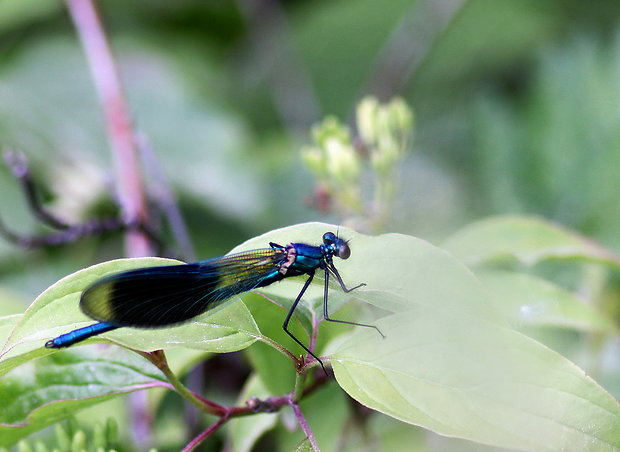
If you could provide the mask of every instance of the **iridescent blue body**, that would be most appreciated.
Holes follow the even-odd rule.
[[[323,244],[316,246],[300,243],[292,243],[285,246],[271,243],[269,248],[248,251],[190,264],[136,269],[105,277],[88,287],[81,295],[80,306],[83,312],[100,323],[78,329],[51,339],[44,345],[48,348],[60,348],[67,347],[94,336],[122,327],[154,328],[175,325],[185,322],[211,309],[234,296],[254,289],[267,286],[285,278],[303,275],[309,276],[301,291],[292,305],[283,324],[284,330],[322,365],[321,361],[288,330],[288,323],[298,303],[312,280],[317,269],[325,270],[324,314],[325,320],[375,328],[381,333],[375,326],[360,324],[329,318],[327,306],[329,275],[333,275],[346,293],[364,284],[348,289],[333,264],[333,257],[347,259],[350,255],[350,249],[346,241],[329,232],[323,235]]]

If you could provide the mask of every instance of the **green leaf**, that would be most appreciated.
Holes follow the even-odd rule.
[[[55,0],[33,1],[15,0],[3,0],[0,4],[0,30],[6,33],[9,30],[27,25],[30,23],[50,18],[53,14],[58,14],[62,7],[61,1]]]
[[[36,349],[23,354],[11,357],[7,356],[0,356],[0,376],[3,375],[14,367],[40,356],[43,356],[46,352],[42,349]],[[11,315],[0,318],[0,343],[4,343],[24,316],[21,313],[16,315]]]
[[[519,333],[484,320],[421,306],[408,312],[398,313],[377,323],[387,336],[382,341],[369,331],[356,330],[332,355],[332,363],[338,383],[353,397],[364,405],[406,422],[430,429],[442,435],[453,436],[502,447],[532,450],[616,450],[620,445],[620,404],[570,361],[539,343]],[[443,303],[442,299],[428,294],[436,303]]]
[[[377,415],[369,418],[369,424],[370,434],[376,437],[379,445],[378,451],[383,452],[387,452],[405,450],[415,452],[431,452],[435,450],[456,450],[463,452],[463,447],[450,449],[435,446],[440,437],[435,437],[429,442],[429,438],[432,434],[424,429],[400,422],[386,416]],[[470,443],[476,445],[479,449],[481,444]],[[461,444],[464,441],[460,440]]]
[[[0,317],[0,343],[4,343],[8,338],[11,333],[17,324],[19,323],[23,316],[22,314],[15,314],[11,315]]]
[[[208,357],[212,356],[212,353],[197,349],[183,348],[172,348],[166,351],[166,359],[170,368],[178,378],[182,378],[198,364],[205,361]]]
[[[14,328],[0,353],[0,374],[30,359],[56,352],[42,347],[48,338],[94,323],[79,311],[79,296],[86,287],[107,274],[135,268],[157,265],[172,265],[180,262],[167,259],[155,258],[141,258],[139,259],[123,259],[102,263],[79,271],[64,278],[49,288],[35,300]],[[89,340],[89,342],[110,341],[139,350],[148,351],[164,348],[181,346],[205,351],[220,352],[231,352],[247,347],[260,337],[260,333],[252,317],[243,303],[230,301],[225,306],[203,315],[188,323],[178,327],[154,330],[124,328]]]
[[[361,312],[369,304],[388,312],[399,312],[421,304],[435,304],[424,296],[429,290],[436,290],[444,299],[440,309],[465,311],[470,315],[496,321],[502,321],[486,300],[479,296],[478,287],[472,287],[471,273],[454,257],[422,240],[414,237],[398,234],[387,234],[376,237],[367,236],[346,228],[328,224],[315,222],[282,228],[254,238],[235,248],[233,252],[255,248],[264,248],[270,242],[282,244],[300,242],[316,245],[322,244],[322,235],[327,231],[338,232],[339,236],[349,240],[352,254],[348,260],[334,259],[334,263],[348,287],[362,283],[367,285],[345,295],[332,278],[329,295],[329,313],[334,313],[346,302],[354,301]],[[302,288],[305,277],[287,279],[290,288],[288,297],[291,301]],[[315,304],[310,300],[310,305],[322,308],[323,271],[317,271],[313,285],[318,285],[321,303]],[[278,287],[281,283],[258,289],[257,292],[276,297],[282,295]],[[447,279],[441,287],[436,287],[436,275],[443,272],[449,273],[453,279]],[[342,325],[328,325],[332,328],[342,328]],[[308,306],[306,297],[301,301]],[[415,275],[415,284],[410,283]]]
[[[618,330],[614,322],[606,317],[578,296],[552,283],[532,275],[509,272],[487,271],[477,275],[483,284],[489,291],[497,306],[509,320],[512,326],[518,329],[525,326],[555,326],[593,332],[612,334],[617,334]]]
[[[427,298],[425,294],[432,290],[440,294],[443,302],[433,309],[457,310],[463,314],[486,318],[495,322],[502,322],[501,318],[479,293],[469,271],[458,261],[448,254],[419,239],[399,234],[389,234],[376,237],[369,237],[348,229],[322,223],[308,223],[275,230],[255,238],[237,247],[233,252],[264,247],[270,242],[284,244],[301,242],[319,246],[324,232],[333,231],[349,241],[353,253],[348,260],[336,259],[334,263],[346,284],[350,287],[364,281],[367,285],[345,295],[337,284],[331,284],[329,294],[329,309],[331,314],[336,313],[346,302],[350,302],[348,311],[367,312],[372,305],[380,309],[369,315],[353,317],[334,315],[338,319],[369,322],[386,312],[401,312],[415,307],[417,303],[436,304],[436,300]],[[283,391],[279,383],[289,381],[280,374],[290,372],[283,365],[275,366],[269,356],[275,354],[257,344],[249,352],[253,363],[268,386],[273,391]],[[286,284],[280,283],[262,288],[256,291],[278,301],[287,299],[287,309],[301,289],[306,277],[287,279]],[[318,320],[322,318],[323,272],[319,270],[310,289],[314,298],[303,297],[302,302]],[[330,336],[332,332],[349,331],[349,326],[324,321],[321,325],[321,337]],[[284,310],[279,321],[269,321],[270,334],[281,334],[281,323],[285,315]],[[451,277],[437,286],[437,273],[446,271]],[[300,353],[299,346],[292,344],[291,352]],[[411,284],[411,275],[416,275],[416,284]],[[270,372],[280,376],[271,379]],[[380,339],[380,335],[373,331],[376,338]]]
[[[274,428],[277,423],[278,417],[277,413],[262,413],[240,418],[236,418],[230,421],[230,426],[229,435],[232,447],[235,452],[250,452],[257,441],[264,433]],[[252,397],[257,397],[261,399],[271,396],[267,388],[256,373],[248,379],[238,400],[238,404],[243,404]]]
[[[3,402],[3,407],[0,411],[0,445],[9,446],[31,433],[72,415],[78,410],[119,396],[129,392],[163,385],[163,375],[150,363],[132,352],[116,347],[99,347],[95,349],[89,348],[74,349],[51,355],[43,359],[25,364],[4,376],[0,381],[0,398]]]
[[[271,395],[287,393],[293,390],[295,379],[295,368],[291,360],[267,343],[258,341],[245,351],[253,368],[269,391]],[[301,354],[301,350],[283,330],[281,325],[287,312],[257,295],[251,294],[244,299],[257,322],[261,324],[261,333],[290,350]],[[292,320],[290,328],[301,340],[307,340],[303,330],[296,322]]]
[[[509,448],[559,450],[568,448],[583,449],[592,445],[601,450],[620,448],[620,407],[614,399],[570,361],[541,344],[511,329],[487,298],[484,288],[466,267],[449,254],[421,240],[396,234],[368,237],[342,229],[339,235],[351,239],[352,255],[349,260],[336,263],[345,281],[363,281],[369,285],[351,293],[357,298],[394,313],[375,322],[386,336],[383,340],[372,330],[359,327],[335,340],[327,349],[338,383],[353,397],[365,405],[398,419],[430,429],[441,434]],[[318,236],[328,225],[303,225],[307,236]],[[296,232],[289,228],[288,237]],[[333,329],[342,325],[328,325]]]
[[[274,322],[279,324],[280,331],[284,319],[291,306],[293,301],[301,289],[301,285],[308,276],[300,276],[302,277],[282,281],[272,285],[268,289],[262,288],[257,289],[256,292],[259,296],[260,300],[253,300],[251,311],[256,313],[259,309],[258,306],[264,304],[276,306],[277,308],[264,313],[268,318],[263,320],[263,326],[265,321]],[[310,335],[312,328],[313,320],[317,312],[322,312],[323,296],[324,291],[322,286],[314,284],[309,287],[304,295],[302,303],[298,304],[291,322],[290,327],[297,329],[306,336]],[[342,297],[337,297],[341,294],[335,293],[334,300],[338,299],[342,305]],[[274,336],[266,334],[270,337],[274,338]],[[271,329],[272,333],[276,329]]]
[[[590,240],[558,225],[539,218],[514,216],[501,216],[487,219],[470,224],[446,240],[443,247],[469,265],[476,265],[491,261],[511,259],[530,266],[547,259],[578,260],[604,264],[620,270],[620,256],[616,255]]]

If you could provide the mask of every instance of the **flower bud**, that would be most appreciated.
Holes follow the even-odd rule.
[[[346,143],[338,139],[332,138],[327,141],[325,149],[327,160],[327,170],[331,178],[341,185],[350,185],[356,183],[360,174],[360,164],[358,156],[350,143]]]
[[[395,98],[390,103],[388,107],[390,119],[390,121],[396,133],[402,135],[408,135],[413,127],[413,120],[414,122],[413,112],[401,98]]]
[[[357,108],[356,117],[358,132],[363,141],[369,146],[375,143],[377,138],[377,115],[379,108],[378,101],[373,97],[364,97]]]

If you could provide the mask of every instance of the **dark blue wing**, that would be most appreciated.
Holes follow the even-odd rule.
[[[156,327],[177,324],[188,320],[211,309],[221,302],[233,296],[279,280],[278,265],[284,257],[284,250],[269,248],[235,254],[193,264],[143,268],[112,275],[101,279],[86,289],[81,296],[80,307],[88,315],[96,320],[117,326]]]

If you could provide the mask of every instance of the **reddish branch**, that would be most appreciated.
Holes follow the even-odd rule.
[[[88,61],[98,95],[103,109],[109,142],[114,154],[117,178],[117,189],[124,221],[128,224],[148,224],[146,203],[135,140],[135,135],[116,66],[109,46],[95,7],[91,0],[66,0],[66,2]],[[126,230],[126,252],[129,257],[147,256],[153,254],[151,245],[147,236],[139,230]]]
[[[300,426],[306,435],[314,450],[318,450],[316,439],[310,427],[301,410],[297,400],[295,400],[294,393],[290,393],[282,396],[274,396],[263,400],[255,397],[248,400],[245,406],[232,406],[232,407],[221,405],[205,400],[205,411],[213,414],[212,409],[214,405],[218,405],[218,420],[211,425],[188,443],[182,450],[182,452],[190,452],[194,450],[207,439],[216,432],[231,418],[245,416],[260,413],[271,413],[279,411],[284,406],[290,406]],[[326,383],[327,378],[322,374],[314,383],[306,388],[303,393],[302,398],[314,391]]]
[[[217,421],[211,425],[188,443],[182,452],[191,452],[222,427],[229,419],[261,413],[271,413],[279,411],[284,406],[290,406],[294,413],[300,426],[308,438],[312,446],[317,450],[316,440],[309,425],[300,409],[298,402],[327,383],[328,377],[322,373],[318,373],[314,381],[303,389],[298,396],[293,392],[279,396],[274,396],[263,399],[255,397],[249,399],[244,406],[228,406],[219,404],[209,400],[191,391],[181,384],[169,368],[165,354],[161,349],[153,352],[136,352],[157,366],[169,380],[167,386],[175,390],[182,396],[203,411],[218,417]]]

